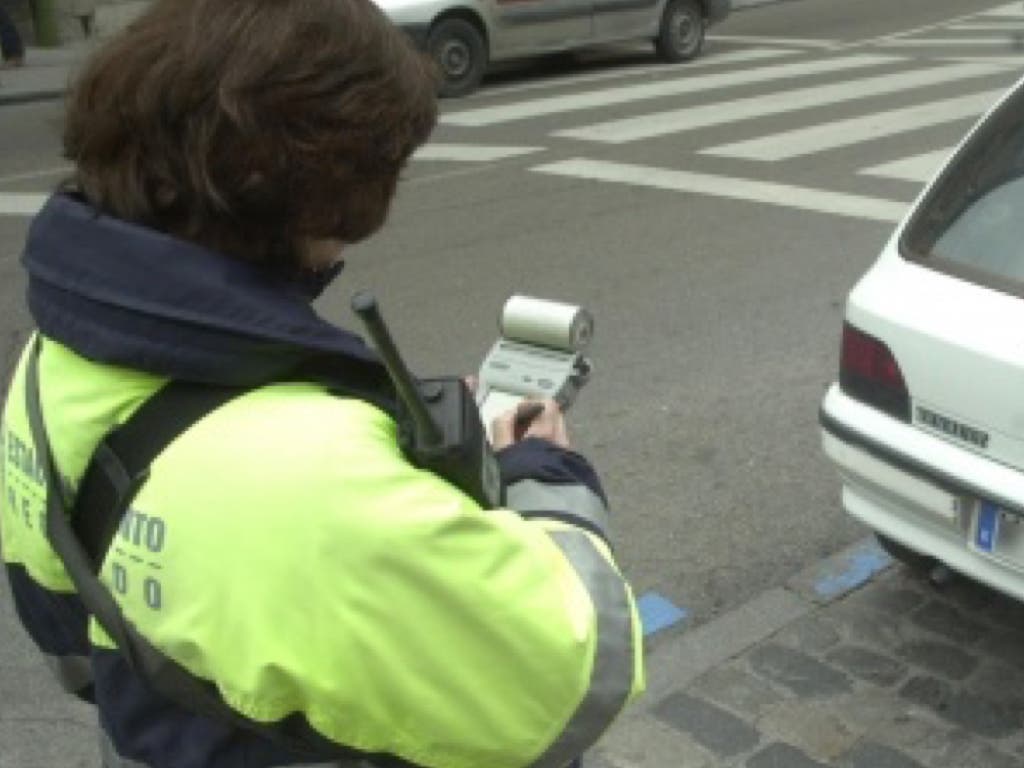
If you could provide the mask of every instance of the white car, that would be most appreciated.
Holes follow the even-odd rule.
[[[567,51],[600,44],[643,38],[652,40],[660,57],[668,61],[681,61],[695,57],[702,48],[706,27],[725,18],[731,10],[731,0],[375,0],[387,16],[431,56],[440,71],[440,96],[462,96],[475,89],[491,62],[546,53]]]
[[[820,409],[823,449],[840,471],[843,509],[877,532],[882,543],[897,558],[918,566],[936,561],[1024,601],[1024,79],[979,122],[916,203],[877,259],[848,296],[843,332],[839,380],[829,388]]]

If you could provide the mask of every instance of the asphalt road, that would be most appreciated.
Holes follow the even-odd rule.
[[[922,182],[864,171],[954,145],[991,93],[1012,84],[1021,69],[1006,19],[973,15],[1007,6],[990,0],[903,0],[895,7],[885,0],[792,0],[737,13],[713,32],[702,60],[674,67],[657,65],[644,45],[502,68],[472,98],[444,102],[442,122],[422,154],[410,164],[385,231],[349,251],[347,272],[318,306],[326,316],[353,325],[347,299],[359,287],[373,290],[411,367],[421,375],[473,371],[495,338],[498,309],[512,292],[581,303],[596,316],[595,375],[570,415],[573,440],[600,468],[616,512],[618,559],[639,593],[655,591],[688,610],[695,624],[727,610],[865,534],[839,508],[837,477],[820,453],[816,416],[825,386],[835,377],[844,295],[873,259]],[[61,176],[58,103],[0,108],[0,193],[47,191]],[[0,365],[6,371],[31,324],[20,299],[24,284],[16,260],[29,218],[0,213]],[[776,160],[751,141],[844,119],[845,144],[827,130],[773,142]],[[906,73],[960,66],[916,83]],[[910,116],[890,112],[962,97]],[[980,57],[989,63],[972,70],[956,57]],[[916,131],[891,128],[901,120],[920,121]],[[850,141],[866,122],[873,135]]]

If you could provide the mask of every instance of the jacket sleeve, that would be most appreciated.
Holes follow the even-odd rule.
[[[615,567],[610,555],[608,504],[596,472],[583,456],[540,439],[532,438],[513,444],[497,455],[506,492],[506,505],[523,518],[545,528],[586,589],[594,615],[593,631],[595,642],[589,685],[570,721],[537,762],[541,765],[561,765],[595,741],[616,716],[631,695],[643,685],[635,608],[629,588]]]
[[[506,505],[526,519],[559,520],[593,533],[608,543],[608,503],[596,473],[587,460],[577,453],[563,449],[547,441],[533,438],[513,444],[497,454],[506,493]]]

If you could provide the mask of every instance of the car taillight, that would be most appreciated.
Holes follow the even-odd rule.
[[[840,365],[840,387],[848,395],[904,421],[910,422],[910,409],[909,394],[897,361],[885,343],[845,323],[843,329]]]

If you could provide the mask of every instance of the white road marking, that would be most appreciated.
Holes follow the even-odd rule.
[[[986,14],[971,13],[956,17],[946,19],[939,22],[899,31],[894,33],[872,38],[866,38],[848,43],[837,45],[835,50],[839,50],[869,46],[879,42],[907,37],[934,30],[939,30],[947,26],[948,24],[975,19],[982,15],[991,16],[991,11]],[[1019,19],[1023,14],[1018,7],[1014,16]],[[1005,6],[1015,8],[1017,6]],[[1001,15],[996,12],[996,16]]]
[[[675,69],[681,69],[688,73],[701,69],[727,64],[750,62],[793,55],[796,51],[779,48],[750,48],[721,53],[707,54],[696,60],[673,65],[662,62],[652,66],[636,67],[621,67],[608,71],[545,78],[541,81],[508,85],[489,86],[463,98],[463,102],[476,101],[516,93],[564,87],[593,82],[654,74],[665,75],[672,74]]]
[[[1010,17],[1019,18],[1024,17],[1024,5],[1020,2],[1012,2],[975,15],[986,17]]]
[[[874,166],[860,170],[858,174],[920,183],[924,183],[930,180],[942,164],[950,155],[954,151],[953,146],[943,149],[929,152]]]
[[[0,176],[0,184],[49,176],[65,175],[73,171],[73,166],[61,166],[57,167],[22,173]]]
[[[978,32],[1008,32],[1012,33],[1017,32],[1024,32],[1024,27],[1014,20],[1007,19],[1004,23],[992,22],[970,22],[951,24],[942,28],[951,31]]]
[[[49,194],[19,193],[0,193],[0,215],[31,216],[36,214],[48,198]]]
[[[554,132],[556,136],[615,144],[783,113],[807,109],[949,82],[1004,71],[1003,66],[977,62],[969,62],[915,70],[805,88],[771,93],[729,101],[701,105],[617,120]]]
[[[973,56],[943,56],[940,60],[945,61],[974,62],[985,62],[1000,65],[1011,71],[1024,69],[1024,55],[1006,56],[984,55],[977,55]]]
[[[441,124],[470,127],[478,127],[582,110],[600,108],[667,96],[697,93],[791,77],[831,73],[904,61],[903,57],[875,54],[858,54],[845,57],[789,63],[693,77],[685,75],[652,83],[632,84],[612,88],[526,100],[506,105],[499,105],[449,113],[440,118]]]
[[[916,48],[931,47],[963,47],[996,46],[1008,47],[1011,43],[1011,39],[1009,35],[1001,37],[995,36],[991,37],[931,38],[898,38],[874,43],[875,47],[896,48],[912,47]]]
[[[475,162],[491,162],[541,151],[544,147],[525,147],[459,144],[447,143],[428,143],[413,154],[413,160],[429,160]]]
[[[733,177],[705,174],[654,167],[576,158],[530,168],[534,172],[567,177],[616,183],[739,200],[890,223],[900,220],[908,208],[908,203],[834,192],[827,190]]]
[[[751,35],[730,35],[712,34],[707,37],[716,41],[768,45],[775,45],[799,48],[826,49],[832,48],[839,44],[839,40],[778,37],[767,37]]]
[[[702,150],[701,154],[768,162],[783,160],[839,148],[961,119],[976,118],[994,104],[1004,91],[999,89],[841,120],[778,133],[749,140],[726,144]]]

